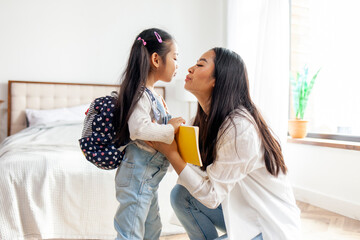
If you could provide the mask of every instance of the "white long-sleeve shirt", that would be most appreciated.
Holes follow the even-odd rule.
[[[206,170],[207,176],[204,177],[188,165],[183,170],[179,176],[178,183],[186,187],[192,195],[206,206],[210,208],[215,208],[222,204],[228,239],[235,240],[248,240],[253,238],[261,232],[264,240],[293,240],[300,239],[300,213],[295,201],[291,186],[286,176],[280,172],[276,178],[267,171],[264,160],[264,150],[259,136],[254,124],[244,117],[236,116],[234,119],[236,126],[236,131],[232,124],[230,127],[220,139],[217,148],[217,157],[213,164],[209,165]],[[231,122],[226,119],[225,126]]]
[[[173,142],[174,136],[174,127],[170,124],[160,124],[152,122],[152,119],[154,119],[154,116],[151,105],[152,104],[145,90],[142,96],[139,100],[135,107],[133,112],[130,117],[128,123],[130,138],[137,146],[150,152],[156,152],[156,150],[147,145],[144,141],[156,141],[163,142],[169,144]],[[161,96],[153,92],[154,97],[158,98],[158,100],[162,103]]]

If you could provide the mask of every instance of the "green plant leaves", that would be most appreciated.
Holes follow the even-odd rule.
[[[316,79],[320,70],[320,68],[313,76],[310,81],[308,81],[309,71],[308,67],[305,65],[302,71],[296,73],[296,77],[295,79],[291,76],[290,75],[290,80],[292,91],[293,100],[295,115],[296,118],[303,119],[304,117],[305,110],[307,106],[308,98],[314,85]]]

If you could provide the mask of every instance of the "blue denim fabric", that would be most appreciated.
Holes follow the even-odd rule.
[[[172,190],[170,197],[171,203],[175,213],[182,225],[185,229],[188,235],[191,240],[212,240],[214,239],[219,240],[227,238],[226,234],[220,237],[218,235],[217,229],[223,232],[226,232],[226,228],[222,209],[220,205],[217,209],[212,209],[208,208],[201,203],[197,200],[190,194],[186,188],[181,185],[177,184]],[[261,232],[259,235],[251,240],[263,240]]]
[[[262,235],[262,233],[259,234],[255,237],[252,239],[250,240],[263,240]],[[214,239],[215,240],[226,240],[227,239],[227,235],[226,234],[218,238]]]
[[[157,191],[159,183],[166,173],[169,165],[168,160],[159,152],[152,154],[139,148],[134,144],[130,144],[126,149],[124,158],[116,174],[115,180],[116,184],[116,197],[120,204],[117,210],[114,220],[114,225],[117,232],[117,239],[125,239],[138,240],[142,239],[151,240],[159,239],[162,225],[160,220]]]
[[[226,229],[222,210],[221,205],[215,209],[210,209],[206,207],[197,200],[190,194],[186,188],[181,185],[176,184],[173,189],[170,196],[171,204],[177,217],[185,229],[188,235],[191,240],[216,239],[218,235],[216,228],[226,233]]]
[[[251,240],[263,240],[262,233],[261,233],[254,238]]]
[[[145,91],[148,95],[151,102],[152,111],[154,115],[155,121],[160,124],[167,124],[170,119],[171,119],[171,115],[167,113],[165,107],[164,109],[163,103],[158,100],[152,93],[148,88],[145,88]]]
[[[157,190],[160,182],[165,175],[168,169],[169,163],[165,156],[158,152],[151,153],[136,146],[136,144],[129,144],[126,148],[124,157],[117,171],[115,179],[116,187],[116,198],[120,204],[114,218],[114,226],[117,232],[117,239],[136,240],[154,240],[159,239],[162,226],[159,213],[158,198]],[[154,97],[150,90],[146,89],[145,90],[151,99],[152,108],[156,122],[160,124],[167,124],[171,117],[166,111],[161,102]]]

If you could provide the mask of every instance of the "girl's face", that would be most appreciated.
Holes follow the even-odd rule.
[[[178,68],[177,60],[178,54],[177,44],[175,42],[171,42],[170,48],[170,50],[167,54],[165,58],[166,58],[166,63],[164,63],[163,61],[158,70],[159,70],[159,79],[165,82],[170,82],[175,75]]]
[[[215,51],[211,50],[204,53],[197,62],[196,64],[188,69],[189,74],[186,76],[184,88],[192,93],[196,96],[203,96],[207,98],[211,96],[213,88],[215,84],[215,79],[214,74],[215,66],[214,62],[215,56]]]

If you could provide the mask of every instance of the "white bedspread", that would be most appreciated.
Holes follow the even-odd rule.
[[[113,239],[116,235],[113,226],[113,218],[118,204],[115,197],[114,176],[116,171],[109,171],[98,169],[90,163],[86,161],[80,150],[77,141],[80,137],[82,124],[67,122],[28,128],[6,139],[0,147],[0,187],[1,191],[0,200],[0,239],[44,239],[48,238]],[[160,186],[159,193],[160,211],[163,223],[163,235],[182,232],[182,228],[170,224],[169,221],[174,217],[169,201],[169,193],[177,178],[175,171],[168,173]]]

